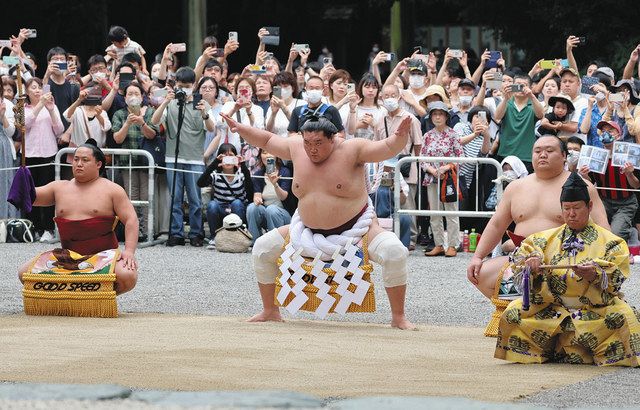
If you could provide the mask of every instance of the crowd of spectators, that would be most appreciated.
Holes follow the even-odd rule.
[[[123,186],[133,201],[147,201],[151,189],[156,195],[154,235],[168,234],[167,245],[215,246],[215,236],[225,216],[233,212],[242,218],[255,240],[266,231],[289,223],[297,204],[291,181],[295,172],[290,162],[245,143],[240,135],[229,131],[221,114],[288,139],[311,117],[324,116],[337,126],[339,138],[384,139],[394,132],[405,115],[413,118],[409,141],[400,156],[494,158],[503,164],[505,183],[533,172],[532,147],[537,137],[554,134],[568,144],[567,168],[577,170],[601,188],[623,188],[600,191],[614,232],[629,240],[640,226],[637,195],[627,189],[639,188],[637,165],[629,162],[614,167],[610,161],[603,175],[578,166],[579,151],[586,145],[611,150],[613,141],[640,143],[640,81],[635,77],[640,45],[633,49],[621,76],[601,61],[593,60],[580,69],[572,51],[583,44],[581,37],[569,36],[566,40],[566,59],[539,60],[529,71],[507,65],[500,52],[485,50],[472,73],[465,50],[445,49],[441,59],[419,47],[405,59],[380,50],[371,57],[369,71],[355,74],[337,66],[327,49],[315,61],[307,45],[293,44],[282,62],[269,48],[271,34],[265,27],[258,30],[256,58],[238,72],[229,72],[229,63],[240,46],[238,32],[223,41],[211,35],[203,39],[202,54],[191,66],[184,60],[185,44],[169,44],[154,58],[121,27],[115,26],[110,28],[107,47],[85,60],[57,45],[51,48],[43,61],[27,51],[30,29],[22,29],[0,50],[2,87],[0,103],[0,169],[14,167],[20,157],[21,139],[25,140],[27,165],[52,164],[59,147],[76,147],[92,137],[101,147],[149,150],[155,159],[158,177],[154,187],[149,186],[143,157],[116,157],[110,176]],[[412,163],[397,167],[393,160],[367,166],[370,195],[381,222],[394,214],[392,173],[401,173],[401,205],[403,209],[435,209],[488,210],[495,208],[494,170],[487,166],[445,163]],[[480,219],[446,217],[446,237],[442,217],[416,218],[402,215],[401,239],[409,250],[424,244],[426,256],[454,256],[460,245],[459,230],[483,227]],[[54,239],[53,209],[36,207],[29,215],[42,242]],[[13,108],[18,94],[16,78],[20,69],[26,97],[24,136],[15,125]],[[31,170],[37,187],[54,180],[54,166],[40,166]],[[452,203],[442,189],[452,174],[459,189]],[[18,212],[3,201],[0,218],[16,218]],[[146,239],[146,207],[138,207],[142,239]],[[11,178],[0,178],[0,194],[6,196]],[[171,210],[171,189],[175,182],[175,200]],[[66,166],[61,177],[72,178]]]

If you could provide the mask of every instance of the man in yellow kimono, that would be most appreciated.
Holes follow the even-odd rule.
[[[495,357],[513,362],[528,363],[541,363],[549,361],[569,363],[594,363],[598,365],[640,366],[640,312],[619,298],[620,287],[629,274],[629,252],[624,240],[594,223],[589,216],[592,205],[586,183],[574,171],[563,186],[561,197],[562,214],[565,224],[559,227],[533,234],[526,238],[512,258],[512,266],[523,291],[523,298],[512,301],[501,317]],[[563,266],[554,269],[544,265]]]

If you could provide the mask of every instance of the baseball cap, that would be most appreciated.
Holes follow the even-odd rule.
[[[232,213],[224,217],[223,222],[223,228],[228,229],[241,227],[242,225],[242,219],[237,215]]]
[[[614,121],[600,121],[597,125],[597,129],[601,131],[604,125],[608,125],[616,129],[620,135],[622,135],[622,131],[618,123]]]
[[[415,64],[408,67],[409,71],[412,72],[417,71],[422,73],[425,74],[427,73],[427,69],[426,66],[422,60],[417,60]]]
[[[615,76],[613,70],[609,67],[598,67],[600,68],[596,69],[595,73],[601,73],[609,77],[614,81]]]
[[[575,76],[579,78],[580,78],[580,76],[578,72],[574,69],[570,67],[568,67],[562,69],[559,74],[561,78],[566,72],[569,72]]]
[[[465,78],[461,80],[460,80],[458,84],[458,88],[465,86],[472,87],[475,91],[476,86],[474,82],[471,79]]]

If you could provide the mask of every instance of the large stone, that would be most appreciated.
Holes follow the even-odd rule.
[[[322,401],[312,396],[294,392],[282,391],[229,391],[183,392],[161,391],[141,391],[132,393],[129,399],[162,405],[178,405],[186,407],[197,406],[205,406],[229,408],[239,407],[272,408],[322,408]]]
[[[131,389],[116,385],[106,385],[102,384],[94,385],[72,384],[49,384],[27,383],[7,384],[0,384],[0,398],[12,400],[102,400],[128,398],[131,393]]]

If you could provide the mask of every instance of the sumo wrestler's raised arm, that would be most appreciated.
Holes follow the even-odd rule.
[[[393,157],[400,153],[407,144],[411,126],[411,119],[408,114],[402,121],[396,131],[389,137],[379,141],[372,141],[365,139],[358,138],[347,141],[353,144],[358,144],[358,154],[357,163],[374,163],[383,161]]]
[[[229,116],[223,113],[221,113],[222,118],[226,121],[228,126],[231,131],[237,133],[252,145],[263,149],[281,159],[291,160],[290,148],[289,147],[290,139],[281,137],[268,131],[239,123]]]

